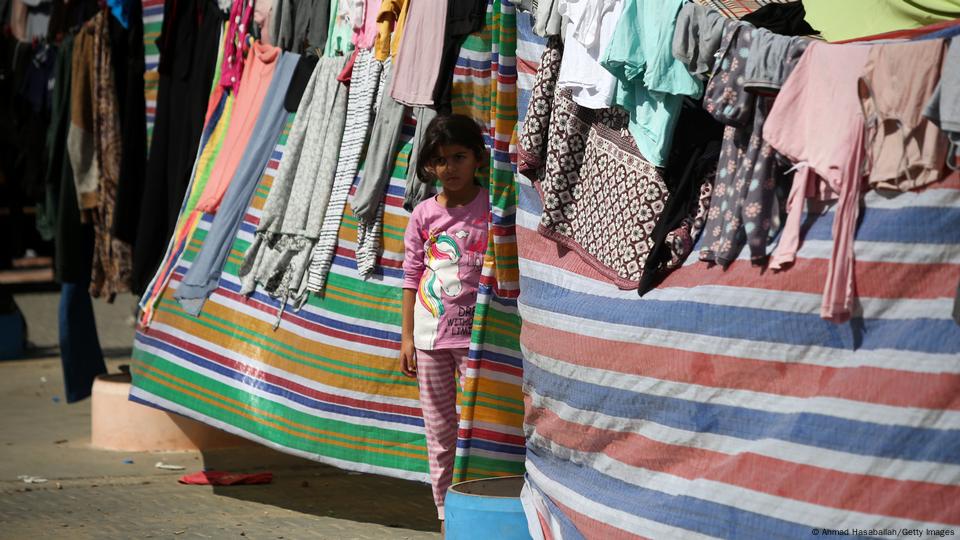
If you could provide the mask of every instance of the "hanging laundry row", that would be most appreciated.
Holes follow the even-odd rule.
[[[771,5],[742,20],[726,19],[717,11],[692,2],[632,0],[605,2],[559,0],[537,4],[535,31],[549,36],[520,137],[518,170],[533,180],[543,202],[539,233],[572,250],[619,288],[638,288],[641,296],[686,259],[701,233],[699,259],[727,267],[747,248],[749,260],[757,266],[786,271],[802,239],[802,220],[832,206],[833,242],[820,316],[842,323],[856,310],[853,270],[855,231],[863,190],[903,191],[925,187],[958,167],[957,130],[960,25],[909,40],[837,44],[772,32],[812,33],[799,3]]]
[[[30,117],[20,124],[18,110],[9,114],[11,131],[24,134],[24,145],[15,161],[25,165],[4,171],[7,176],[19,177],[30,203],[37,205],[37,228],[45,239],[53,239],[56,276],[60,281],[89,286],[90,295],[112,301],[116,294],[131,290],[131,218],[145,164],[145,145],[142,37],[139,1],[115,0],[98,5],[95,1],[66,3],[61,0],[13,1],[9,15],[15,65],[23,52],[32,56],[12,81],[28,99]],[[26,29],[19,28],[26,16]],[[140,24],[129,24],[130,17]]]
[[[359,222],[356,249],[361,276],[373,276],[377,265],[383,226],[383,201],[404,120],[412,112],[421,131],[437,113],[451,111],[453,69],[464,38],[482,27],[487,2],[405,2],[370,0],[363,2],[335,1],[300,12],[305,5],[277,2],[261,16],[259,41],[248,38],[250,20],[259,18],[251,1],[235,0],[218,57],[216,83],[208,101],[205,122],[189,182],[167,249],[141,300],[142,321],[147,323],[204,216],[214,216],[200,252],[191,262],[174,295],[188,313],[199,314],[208,295],[215,290],[253,192],[286,126],[289,130],[285,150],[254,237],[240,264],[241,295],[260,290],[299,310],[310,294],[323,292],[337,245],[337,235],[348,199]],[[416,180],[416,163],[411,162],[404,205],[410,209],[429,195],[430,186]],[[362,163],[368,164],[352,199],[350,195]],[[326,34],[319,31],[318,16],[329,13]],[[266,43],[264,29],[274,32],[279,47]],[[311,18],[301,25],[301,14]],[[284,48],[299,48],[302,54]]]
[[[0,69],[3,134],[0,143],[0,222],[6,233],[0,264],[33,252],[53,257],[53,279],[61,286],[59,336],[67,402],[88,398],[95,377],[107,371],[95,326],[91,296],[111,301],[131,288],[132,250],[146,159],[146,109],[144,89],[144,29],[140,0],[0,0],[0,20],[9,31],[0,33]]]

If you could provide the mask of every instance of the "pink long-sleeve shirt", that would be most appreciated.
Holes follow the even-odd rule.
[[[790,196],[788,218],[771,261],[771,267],[778,268],[793,261],[798,247],[801,224],[800,219],[806,197],[819,192],[818,198],[836,198],[837,202],[833,225],[833,246],[824,288],[821,317],[838,322],[846,321],[852,314],[855,298],[854,267],[854,238],[864,177],[862,166],[864,155],[864,121],[858,95],[858,82],[871,48],[860,44],[840,45],[811,43],[778,95],[763,129],[763,137],[776,150],[798,164]],[[826,183],[830,196],[812,183],[821,181]]]
[[[489,196],[486,190],[480,189],[473,201],[463,207],[449,208],[441,206],[434,196],[426,200],[415,208],[408,223],[404,238],[405,250],[403,288],[417,290],[414,312],[414,344],[417,349],[430,350],[469,347],[477,293],[487,243],[489,212]]]

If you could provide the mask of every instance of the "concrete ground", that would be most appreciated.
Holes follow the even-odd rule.
[[[68,405],[64,402],[59,359],[56,355],[58,294],[53,292],[32,292],[14,296],[29,325],[30,359],[0,362],[0,538],[245,538],[288,539],[311,538],[415,539],[440,538],[429,485],[345,471],[281,453],[258,445],[205,452],[117,452],[90,448],[90,400]],[[122,296],[112,305],[94,300],[100,338],[112,373],[128,358],[133,335],[130,318],[134,297]],[[241,472],[273,471],[275,480],[269,485],[216,487],[180,485],[176,480],[183,474],[205,468]],[[154,468],[157,461],[186,466],[186,471],[167,471]],[[45,478],[45,483],[24,483],[23,475]]]

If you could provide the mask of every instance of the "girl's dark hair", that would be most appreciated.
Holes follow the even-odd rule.
[[[487,155],[480,126],[474,120],[467,116],[459,114],[436,116],[426,128],[417,157],[417,175],[419,180],[426,182],[432,182],[434,178],[427,168],[438,152],[440,147],[453,144],[461,145],[473,151],[477,160],[483,163]]]

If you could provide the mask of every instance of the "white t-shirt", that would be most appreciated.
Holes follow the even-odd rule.
[[[574,102],[582,106],[594,109],[608,108],[613,104],[617,85],[617,79],[599,64],[599,59],[604,49],[610,40],[623,6],[623,0],[559,0],[558,12],[563,16],[564,49],[558,81],[558,87],[572,89]]]

